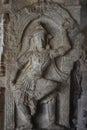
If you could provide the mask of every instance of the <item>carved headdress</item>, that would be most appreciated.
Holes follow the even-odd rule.
[[[22,55],[25,51],[26,53],[26,51],[29,47],[32,40],[33,41],[37,42],[39,43],[36,43],[37,44],[41,45],[39,44],[41,43],[37,41],[39,40],[40,41],[40,40],[45,42],[42,43],[45,44],[48,42],[44,40],[47,40],[48,35],[50,39],[52,37],[48,32],[44,27],[42,27],[44,26],[39,23],[33,23],[35,24],[30,23],[32,24],[26,29],[22,38],[21,44],[21,48],[19,49],[21,49],[21,53],[18,55]]]

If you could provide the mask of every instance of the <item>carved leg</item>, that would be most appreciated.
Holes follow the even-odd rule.
[[[23,124],[19,125],[18,127],[22,129],[23,128],[24,129],[25,128],[29,128],[27,129],[32,128],[31,119],[31,117],[27,108],[24,104],[19,104],[21,105],[17,105],[17,109],[20,115],[19,114],[21,121],[22,119]]]
[[[59,111],[57,124],[60,124],[61,125],[69,128],[70,127],[69,124],[69,110],[70,112],[69,108],[69,104],[70,100],[69,101],[70,97],[70,87],[68,84],[64,86],[60,86],[64,89],[61,89],[59,92],[58,101],[59,99],[58,109]]]
[[[19,121],[17,122],[17,127],[19,127],[19,129],[24,129],[24,128],[27,128],[27,129],[32,128],[32,124],[31,124],[31,115],[30,115],[28,107],[24,104],[24,102],[21,100],[21,91],[19,90],[14,91],[14,99],[15,99],[15,104],[16,104],[17,112],[19,113],[17,114],[19,117],[18,117],[19,118]],[[19,122],[19,123],[18,122]],[[20,123],[21,122],[21,123]],[[19,125],[20,124],[20,125]]]
[[[38,110],[35,116],[35,122],[37,126],[37,128],[45,128],[49,129],[50,126],[54,124],[55,124],[55,118],[56,102],[56,98],[58,91],[55,91],[56,88],[57,90],[58,85],[57,83],[52,81],[41,78],[42,79],[40,79],[37,81],[35,95],[37,100],[39,100],[38,104],[39,108],[39,112],[38,114]]]
[[[37,80],[36,86],[35,90],[29,90],[28,93],[28,105],[31,111],[31,115],[33,116],[35,114],[36,110],[36,108],[38,100],[40,100],[46,96],[52,94],[50,93],[54,93],[55,89],[56,89],[58,84],[55,82],[41,78],[42,79]]]
[[[18,89],[14,91],[14,95],[15,101],[19,116],[20,116],[20,120],[21,118],[23,122],[23,125],[25,124],[25,127],[29,128],[32,128],[31,122],[30,121],[31,115],[34,115],[36,111],[36,105],[37,101],[41,99],[42,98],[43,98],[51,93],[55,92],[54,91],[57,87],[57,83],[52,81],[48,80],[41,78],[43,79],[39,79],[37,82],[35,91],[29,91],[28,94],[29,94],[28,97],[29,98],[28,101],[28,105],[31,111],[31,113],[29,113],[29,109],[25,106],[27,105],[24,105],[24,97],[21,95],[23,94],[20,89]],[[22,128],[24,128],[24,126],[21,125]],[[24,96],[26,97],[25,94]]]
[[[35,95],[37,100],[41,100],[39,99],[43,98],[48,95],[54,92],[55,90],[55,93],[57,89],[58,91],[59,86],[58,88],[58,83],[53,81],[47,80],[42,78],[38,80],[36,86],[36,90]]]

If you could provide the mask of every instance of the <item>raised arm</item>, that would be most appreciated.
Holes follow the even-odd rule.
[[[63,30],[59,33],[61,34],[57,33],[55,37],[54,35],[54,38],[50,41],[50,45],[51,47],[50,54],[51,58],[55,58],[56,57],[65,55],[71,48],[71,46],[68,38],[67,33],[65,29],[61,29]]]

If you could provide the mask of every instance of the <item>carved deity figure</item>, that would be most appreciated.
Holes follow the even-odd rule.
[[[11,81],[12,85],[12,89],[16,105],[17,108],[20,114],[21,118],[25,123],[25,127],[28,128],[32,128],[31,117],[35,114],[37,106],[38,101],[40,100],[51,93],[55,92],[53,91],[58,91],[58,81],[46,79],[44,76],[45,70],[49,67],[51,63],[55,58],[63,56],[63,55],[69,51],[71,47],[67,39],[66,38],[67,42],[65,40],[65,43],[58,43],[60,44],[54,47],[53,44],[54,44],[53,42],[54,36],[53,36],[50,34],[48,32],[41,24],[38,24],[34,29],[30,35],[30,38],[29,43],[25,43],[28,44],[29,44],[27,48],[24,52],[22,52],[23,48],[23,46],[22,44],[21,51],[17,59],[17,69],[15,72],[15,76],[12,77],[14,77]],[[65,34],[65,30],[63,30],[64,32]],[[24,126],[23,127],[24,129]]]

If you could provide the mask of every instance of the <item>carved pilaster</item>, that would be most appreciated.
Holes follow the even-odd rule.
[[[5,93],[5,117],[4,126],[4,130],[15,130],[15,120],[14,122],[15,118],[15,106],[14,101],[13,94],[10,88],[10,84],[9,80],[10,82],[9,77],[9,67],[11,66],[7,66],[6,71],[7,69],[6,74],[6,84],[5,88],[6,86]]]

